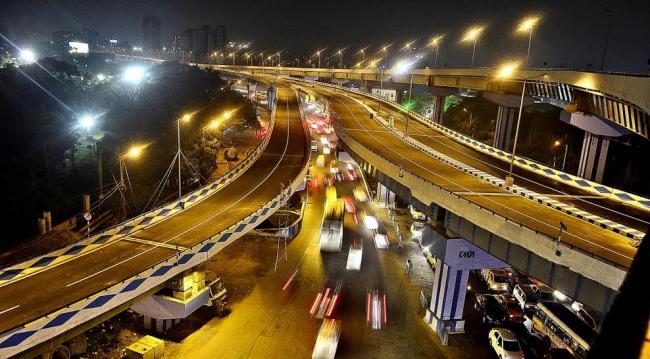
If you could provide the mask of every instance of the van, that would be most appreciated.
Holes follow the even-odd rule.
[[[521,307],[524,311],[534,309],[539,300],[537,288],[533,285],[519,284],[514,287],[513,291],[513,295],[518,302]]]
[[[509,272],[505,270],[501,269],[493,269],[488,271],[487,278],[486,282],[489,289],[493,291],[502,292],[508,292],[508,280]]]

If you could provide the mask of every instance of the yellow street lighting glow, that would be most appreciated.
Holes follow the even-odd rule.
[[[433,37],[429,44],[431,46],[437,46],[441,41],[444,36],[445,35],[440,35]]]
[[[181,119],[183,122],[187,122],[191,119],[192,115],[192,114],[187,113],[189,114],[184,114]]]
[[[526,18],[519,23],[519,25],[516,30],[518,32],[528,32],[532,30],[537,24],[539,22],[540,18],[539,16],[532,16]]]
[[[518,68],[520,63],[516,62],[509,62],[499,67],[496,77],[501,78],[510,78]]]
[[[558,146],[562,143],[558,140],[557,140],[554,142],[554,146]]]
[[[472,27],[466,31],[461,41],[466,42],[472,42],[478,39],[483,31],[484,31],[484,27],[480,26],[474,26]]]
[[[132,158],[136,158],[140,156],[142,152],[144,146],[134,146],[130,148],[126,155]]]

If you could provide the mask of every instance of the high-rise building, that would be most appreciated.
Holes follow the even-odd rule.
[[[144,51],[159,51],[161,48],[161,21],[158,17],[152,16],[148,16],[143,19],[143,39],[142,46]]]

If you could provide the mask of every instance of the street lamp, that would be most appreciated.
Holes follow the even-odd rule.
[[[564,151],[562,165],[561,169],[564,173],[566,161],[568,149],[568,143],[565,142],[564,145]],[[557,147],[561,145],[562,145],[562,141],[558,140],[557,140],[553,142],[553,147]]]
[[[278,58],[278,67],[281,67],[281,52],[282,51],[278,52],[275,54]]]
[[[260,55],[261,61],[261,66],[264,66],[264,52],[260,52],[259,57]]]
[[[318,58],[318,68],[321,68],[321,50],[318,50],[316,53],[316,54]]]
[[[411,54],[412,46],[416,41],[414,39],[413,41],[407,42],[403,48],[408,50],[408,59],[410,62],[411,58]]]
[[[88,114],[84,114],[86,115],[82,115],[79,119],[79,125],[87,132],[91,130],[94,126],[96,122],[96,117],[92,115]]]
[[[249,66],[251,66],[250,59],[250,54],[246,53],[245,56],[249,64]]]
[[[414,65],[409,61],[403,61],[399,63],[398,63],[396,67],[396,71],[395,74],[403,74],[410,70],[411,70],[411,66]],[[411,71],[409,90],[408,101],[406,102],[410,104],[412,91],[414,73]],[[409,133],[408,132],[408,122],[409,118],[407,113],[405,125],[405,134]]]
[[[193,114],[187,113],[182,116],[181,118],[176,121],[177,127],[177,142],[178,176],[178,190],[179,198],[182,197],[181,178],[181,151],[180,130],[180,126],[181,122],[185,123],[189,122],[192,118]]]
[[[514,160],[516,155],[516,148],[517,144],[520,125],[521,118],[523,110],[523,104],[525,92],[526,83],[526,79],[522,79],[522,89],[521,94],[518,114],[517,121],[515,129],[515,136],[510,161],[509,170],[507,175],[505,178],[504,183],[506,187],[512,186],[514,182],[513,173]],[[513,77],[512,76],[519,66],[519,63],[514,62],[510,62],[505,64],[501,66],[497,72],[497,78],[505,79]]]
[[[230,57],[232,58],[233,64],[231,65],[235,66],[235,62],[236,58],[234,51],[233,53],[230,53]]]
[[[24,50],[20,50],[20,57],[26,65],[27,64],[31,64],[37,61],[36,55],[34,51],[30,49],[22,49]]]
[[[525,67],[528,68],[531,45],[532,39],[532,34],[535,27],[538,23],[541,17],[536,16],[532,16],[524,19],[520,23],[516,30],[517,33],[524,33],[528,32],[529,37],[528,44]]]
[[[342,55],[343,57],[343,50],[338,50],[337,53],[339,55],[340,59],[339,68],[343,69]]]
[[[475,67],[474,66],[475,53],[477,41],[484,30],[484,27],[480,26],[474,26],[467,30],[461,40],[463,42],[471,42],[473,43],[473,47],[471,64],[471,68]]]
[[[124,80],[130,83],[135,84],[139,84],[144,78],[146,74],[146,71],[144,67],[139,65],[133,65],[126,68],[123,74]]]
[[[438,58],[439,46],[441,41],[444,36],[445,35],[438,35],[433,38],[429,44],[429,46],[434,46],[435,48],[434,67],[436,67]]]

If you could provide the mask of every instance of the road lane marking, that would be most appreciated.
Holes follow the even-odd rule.
[[[401,154],[378,139],[370,133],[367,134],[373,138],[375,142],[385,147],[390,151],[394,152],[400,158],[409,162],[427,172],[451,184],[457,184],[452,181],[432,171],[409,158]],[[567,231],[566,234],[579,240],[593,245],[620,257],[628,259],[632,259],[632,258],[600,244]],[[557,226],[553,226],[534,217],[528,215],[519,211],[515,210],[520,215],[532,221],[540,224],[553,230],[557,230]],[[344,102],[335,94],[336,100],[344,106],[352,116],[354,120],[362,129],[367,129],[359,121],[354,113],[345,102]],[[505,205],[485,197],[486,200],[500,207],[503,207],[507,209],[512,209]],[[403,142],[408,146],[411,146],[402,139],[394,135],[394,137]],[[592,224],[599,228],[601,227],[596,224]],[[591,224],[587,222],[580,222],[586,224]],[[548,236],[552,239],[554,237],[546,234]],[[349,101],[353,101],[353,100],[345,98]],[[578,220],[574,217],[570,218]],[[603,257],[603,259],[608,260],[608,259]]]
[[[284,158],[280,158],[276,163],[272,171],[269,172],[265,178],[238,200],[232,203],[227,207],[216,213],[206,219],[160,243],[167,243],[202,225],[218,216],[222,213],[234,206],[249,196],[253,192],[268,180],[277,169]],[[136,258],[149,252],[157,247],[153,247],[151,248],[132,256],[92,274],[66,285],[66,287],[70,287],[89,279],[114,268],[132,259]],[[284,151],[285,155],[288,148],[290,135],[290,121],[287,121],[287,132]],[[286,106],[287,108],[287,117],[289,120],[289,102],[287,98]]]
[[[20,305],[16,305],[13,307],[9,308],[2,311],[0,311],[0,315],[4,314],[19,307],[20,307]]]
[[[183,251],[187,249],[186,247],[180,246],[176,244],[170,244],[139,238],[132,236],[128,236],[124,238],[123,239],[123,240],[132,242],[137,243],[149,245],[156,247],[159,247],[166,248],[178,251]]]

